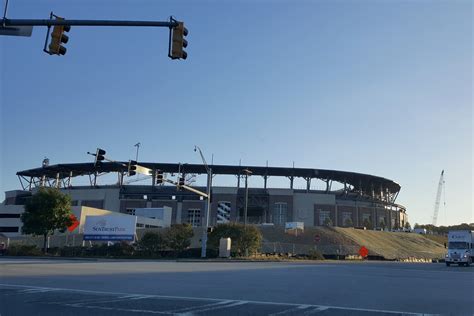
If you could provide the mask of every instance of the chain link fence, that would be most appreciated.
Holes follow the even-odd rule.
[[[360,246],[350,245],[343,245],[345,244],[337,245],[319,244],[315,243],[314,245],[306,244],[289,243],[273,242],[262,242],[261,252],[267,254],[281,254],[304,255],[308,255],[312,253],[310,252],[316,251],[324,255],[333,256],[359,256],[358,251],[359,253]]]

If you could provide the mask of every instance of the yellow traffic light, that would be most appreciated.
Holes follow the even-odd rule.
[[[184,27],[184,23],[182,22],[178,22],[178,25],[173,28],[172,29],[172,35],[171,52],[170,57],[173,59],[185,59],[187,58],[187,54],[185,50],[183,49],[187,47],[187,41],[184,37],[188,35],[188,30]]]
[[[51,34],[51,41],[48,48],[49,48],[49,53],[52,54],[61,55],[65,55],[67,50],[62,44],[66,44],[68,42],[69,38],[64,32],[69,32],[70,30],[70,26],[66,25],[55,25]],[[63,18],[57,17],[57,20],[64,20]]]

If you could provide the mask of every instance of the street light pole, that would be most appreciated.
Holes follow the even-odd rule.
[[[244,225],[246,228],[247,224],[247,220],[248,204],[248,176],[246,173],[245,178],[245,196],[244,213]]]
[[[211,198],[212,175],[212,169],[208,166],[200,147],[195,145],[194,151],[199,151],[202,160],[207,172],[208,177],[207,178],[207,199],[204,222],[202,226],[203,228],[202,232],[201,245],[201,258],[206,258],[207,248],[207,231],[209,224],[209,217],[210,213],[211,203],[210,196]]]
[[[139,162],[138,161],[138,158],[139,148],[141,144],[140,142],[137,143],[133,146],[136,147],[137,147],[136,153],[136,157],[135,161]]]
[[[247,220],[248,204],[248,176],[253,172],[249,171],[251,170],[245,169],[243,171],[245,174],[245,195],[244,214],[244,225],[246,228],[248,219]]]

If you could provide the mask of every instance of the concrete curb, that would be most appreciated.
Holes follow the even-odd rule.
[[[72,257],[66,257],[50,256],[52,257],[46,256],[0,256],[0,262],[1,262],[3,258],[8,259],[23,259],[27,260],[34,259],[46,260],[44,259],[51,260],[60,260],[85,261],[99,261],[100,258]]]

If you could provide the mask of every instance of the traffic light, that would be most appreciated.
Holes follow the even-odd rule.
[[[188,30],[184,26],[184,22],[178,22],[177,21],[178,25],[174,27],[169,31],[172,32],[171,40],[172,38],[171,47],[171,51],[170,55],[171,59],[187,59],[187,53],[183,49],[187,47],[188,43],[185,38],[188,34]]]
[[[128,166],[128,176],[131,176],[136,175],[137,165],[138,164],[137,161],[131,160],[130,159]]]
[[[68,42],[69,38],[65,33],[70,31],[70,26],[68,25],[55,25],[51,34],[51,41],[48,48],[50,49],[47,51],[51,54],[60,55],[65,55],[67,50],[62,44],[66,44]],[[56,20],[64,20],[64,19],[60,17],[56,17]]]
[[[185,184],[185,180],[184,176],[183,176],[179,178],[178,183],[178,187],[184,186]]]
[[[156,184],[162,184],[164,179],[163,174],[162,172],[158,171],[157,170],[156,179]]]
[[[95,159],[94,166],[97,167],[101,165],[103,160],[105,160],[105,157],[106,151],[102,149],[98,148],[97,148],[95,156]]]

